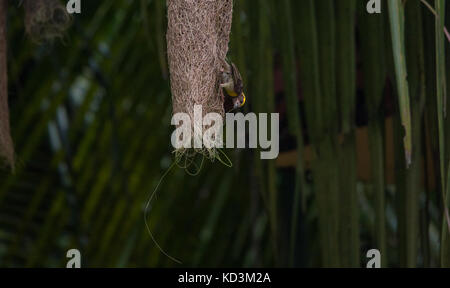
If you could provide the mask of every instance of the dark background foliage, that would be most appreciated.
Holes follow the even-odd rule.
[[[383,267],[449,266],[448,232],[443,219],[448,156],[447,118],[441,112],[450,101],[444,102],[448,46],[439,21],[450,8],[443,0],[429,1],[441,15],[438,19],[417,0],[383,2],[381,14],[368,15],[365,10],[366,1],[308,0],[235,0],[230,57],[240,68],[248,96],[245,112],[279,112],[281,117],[280,138],[281,154],[277,161],[261,161],[257,150],[227,150],[234,168],[227,168],[218,162],[206,163],[198,177],[189,176],[183,169],[173,169],[162,182],[148,217],[152,232],[163,249],[189,267],[365,267],[367,250],[375,248],[381,249]],[[178,265],[160,253],[148,234],[144,224],[143,213],[148,197],[173,161],[170,133],[171,99],[165,48],[166,11],[164,0],[82,1],[82,14],[73,16],[73,23],[60,40],[36,44],[25,34],[23,9],[11,3],[8,12],[8,41],[9,97],[12,135],[15,145],[17,162],[14,174],[7,168],[0,170],[0,267],[65,267],[67,250],[74,248],[81,250],[83,267],[172,267]],[[409,147],[402,142],[404,134],[411,136],[412,162],[408,168],[404,156]],[[361,177],[360,159],[368,158],[368,177]],[[370,139],[361,145],[361,132]],[[400,118],[400,111],[412,119]]]

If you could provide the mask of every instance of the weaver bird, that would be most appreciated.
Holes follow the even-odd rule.
[[[224,61],[222,73],[222,84],[220,85],[225,91],[228,97],[226,97],[225,101],[225,108],[226,112],[228,112],[244,106],[246,101],[246,97],[243,91],[243,81],[238,69],[237,68],[234,63],[230,64]]]

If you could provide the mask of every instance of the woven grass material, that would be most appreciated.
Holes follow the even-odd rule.
[[[167,0],[168,16],[167,45],[173,107],[173,113],[185,112],[194,120],[194,105],[201,105],[203,114],[210,113],[218,113],[224,117],[224,97],[223,92],[220,88],[220,77],[223,64],[227,55],[232,21],[233,0]],[[192,128],[192,137],[201,137],[195,133],[196,129]]]
[[[70,26],[71,18],[62,2],[58,0],[24,0],[25,18],[25,30],[29,37],[36,42],[40,42],[62,37],[65,30]]]
[[[9,118],[8,101],[7,84],[8,80],[7,75],[7,14],[7,4],[8,0],[0,0],[0,162],[6,161],[12,167],[14,167],[14,152],[12,140],[10,135]]]

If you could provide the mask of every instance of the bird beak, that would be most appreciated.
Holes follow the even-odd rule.
[[[240,106],[240,104],[239,97],[234,97],[232,101],[233,101],[233,110],[239,108]]]

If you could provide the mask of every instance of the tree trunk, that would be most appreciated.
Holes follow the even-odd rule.
[[[10,134],[9,121],[8,99],[7,88],[7,26],[7,0],[0,0],[0,157],[7,161],[7,163],[13,167],[14,163],[14,153],[12,141]]]

